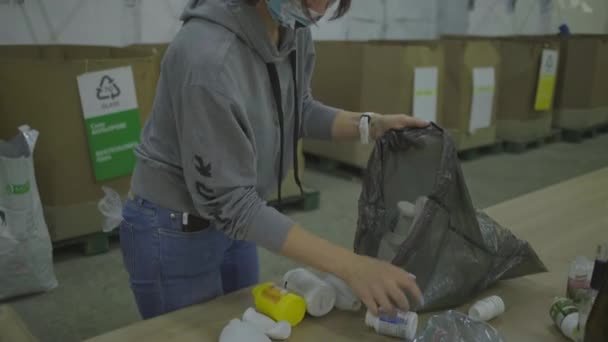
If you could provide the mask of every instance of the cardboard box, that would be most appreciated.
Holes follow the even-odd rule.
[[[14,310],[9,305],[0,305],[0,342],[36,342],[38,341],[29,331],[25,324]]]
[[[560,39],[553,37],[535,36],[500,38],[501,70],[501,77],[498,96],[498,139],[509,142],[524,143],[551,135],[552,129],[553,107],[545,111],[534,110],[539,82],[539,75],[543,53],[545,49],[560,51]]]
[[[560,65],[560,78],[556,98],[555,126],[567,129],[587,129],[608,122],[608,97],[606,91],[608,87],[608,35],[576,35],[563,40],[561,50],[562,61]]]
[[[316,64],[311,84],[313,95],[316,99],[324,103],[347,110],[358,111],[362,110],[361,106],[363,75],[364,58],[366,43],[357,42],[325,41],[325,42],[315,42],[316,58]]]
[[[315,98],[327,104],[358,112],[372,111],[385,114],[402,113],[412,113],[414,96],[414,76],[416,67],[438,67],[437,120],[441,124],[443,61],[442,49],[439,43],[432,41],[412,41],[410,42],[372,42],[364,43],[342,42],[327,42],[317,43],[317,65],[313,80],[313,93]],[[374,145],[364,145],[354,142],[344,142],[338,143],[307,140],[304,146],[306,152],[315,155],[365,169]]]
[[[315,42],[316,56],[316,65],[312,83],[312,91],[315,99],[332,106],[352,111],[363,111],[361,101],[363,94],[363,70],[365,50],[367,43],[359,42],[331,41]],[[371,148],[354,143],[334,143],[308,139],[303,142],[303,149],[307,153],[357,166],[363,168],[367,166],[367,161],[371,153]]]
[[[496,89],[488,127],[479,129],[471,133],[469,128],[473,95],[473,71],[477,68],[495,68],[495,80],[499,79],[500,56],[496,44],[488,39],[475,39],[453,36],[441,41],[375,42],[362,43],[330,42],[317,43],[317,64],[313,85],[313,93],[316,98],[328,104],[354,111],[372,111],[385,114],[414,112],[416,69],[428,67],[437,68],[436,111],[436,118],[435,122],[452,132],[459,149],[464,150],[476,147],[490,145],[496,142],[496,110],[497,94]],[[364,146],[357,143],[334,143],[306,140],[305,145],[305,152],[362,168],[366,167],[373,145]]]
[[[459,150],[465,150],[478,147],[491,145],[497,142],[497,128],[496,124],[497,100],[500,76],[500,56],[497,42],[484,38],[456,36],[446,36],[441,40],[445,53],[445,73],[443,89],[443,107],[442,124],[451,132]],[[474,91],[474,71],[479,68],[492,68],[494,72],[494,78],[493,101],[489,119],[490,125],[471,132],[470,125]]]
[[[142,124],[151,109],[158,77],[157,58],[152,50],[144,48],[123,48],[60,46],[1,46],[0,52],[0,105],[0,138],[9,138],[15,136],[18,125],[27,124],[41,132],[35,153],[35,165],[38,185],[52,240],[57,241],[68,239],[100,231],[102,223],[101,213],[97,209],[97,202],[103,195],[101,185],[107,185],[125,196],[130,186],[130,177],[123,177],[102,182],[96,182],[92,169],[76,77],[84,73],[131,65],[136,87],[136,93]]]

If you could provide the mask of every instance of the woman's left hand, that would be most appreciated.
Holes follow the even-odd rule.
[[[428,127],[430,123],[426,121],[415,118],[404,114],[384,115],[375,114],[372,118],[370,128],[370,132],[371,138],[375,140],[383,136],[387,132],[392,129],[415,128],[423,128]]]

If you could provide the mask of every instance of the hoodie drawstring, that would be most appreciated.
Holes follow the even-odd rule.
[[[284,153],[285,142],[284,121],[285,117],[284,113],[282,95],[279,76],[276,64],[268,62],[267,67],[274,98],[277,109],[280,132],[280,152],[277,181],[278,189],[278,209],[282,211],[282,192],[281,185],[283,177]],[[304,192],[299,175],[298,148],[298,144],[300,133],[300,125],[299,100],[297,86],[297,55],[295,50],[290,53],[290,59],[293,76],[294,88],[294,105],[295,109],[293,142],[294,160],[294,175],[295,181],[299,188],[301,195],[304,195]]]

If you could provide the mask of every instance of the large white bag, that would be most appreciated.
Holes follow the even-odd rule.
[[[45,221],[34,172],[33,152],[38,136],[38,132],[23,125],[20,134],[10,141],[0,141],[0,300],[16,296],[46,291],[57,287],[57,281],[53,269],[52,250],[51,241]]]

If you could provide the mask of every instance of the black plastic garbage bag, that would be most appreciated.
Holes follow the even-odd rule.
[[[486,215],[474,210],[461,170],[455,146],[448,133],[433,125],[424,129],[410,129],[390,132],[379,140],[369,162],[359,203],[358,227],[354,244],[355,252],[389,261],[417,276],[417,281],[424,295],[425,303],[420,311],[431,311],[459,306],[497,281],[546,271],[545,266],[528,243],[517,238]]]

